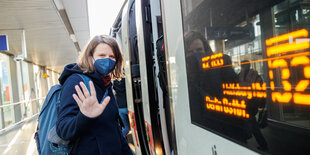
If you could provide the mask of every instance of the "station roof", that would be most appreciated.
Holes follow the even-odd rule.
[[[27,52],[27,57],[25,60],[41,66],[47,66],[45,67],[60,73],[65,65],[69,63],[75,62],[79,53],[87,42],[89,38],[89,23],[87,5],[87,0],[1,0],[0,5],[0,34],[4,34],[8,35],[9,51],[4,52],[10,55],[15,56],[22,54],[22,29],[24,29],[25,33]]]

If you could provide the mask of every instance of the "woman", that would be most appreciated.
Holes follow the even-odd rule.
[[[122,67],[123,59],[118,44],[112,37],[104,35],[96,36],[88,43],[85,50],[81,54],[77,63],[67,65],[59,79],[59,83],[63,85],[62,92],[60,96],[60,101],[61,101],[58,113],[56,125],[57,134],[64,140],[70,140],[73,146],[71,154],[111,154],[115,155],[128,154],[132,154],[126,140],[122,135],[118,120],[118,107],[111,89],[111,79],[120,79],[122,75]],[[83,74],[90,78],[89,87],[89,92],[82,78],[77,74]],[[105,97],[105,92],[107,92],[107,97]]]

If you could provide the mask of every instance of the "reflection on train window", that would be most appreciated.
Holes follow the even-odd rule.
[[[231,1],[227,0],[181,0],[182,7],[184,39],[191,117],[192,123],[201,127],[215,132],[238,142],[249,148],[274,153],[299,153],[309,152],[310,147],[305,146],[310,136],[310,54],[309,50],[310,12],[309,2],[302,0],[252,0],[248,1],[240,0]],[[283,149],[279,146],[291,146]],[[290,142],[294,140],[294,145]]]

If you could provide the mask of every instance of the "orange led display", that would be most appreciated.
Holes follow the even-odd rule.
[[[291,66],[303,65],[307,65],[310,64],[310,61],[308,57],[304,56],[300,56],[298,57],[294,57],[291,62]]]
[[[266,83],[252,83],[250,87],[248,86],[240,86],[240,84],[238,83],[225,83],[223,84],[222,85],[223,91],[223,95],[236,96],[243,97],[247,97],[247,99],[251,99],[254,97],[261,98],[265,98],[267,97],[266,90]]]
[[[281,75],[282,77],[282,79],[288,79],[290,76],[290,72],[288,68],[284,68],[286,69],[282,69]]]
[[[216,67],[223,66],[224,64],[223,58],[222,60],[223,54],[221,53],[217,53],[219,54],[216,54],[209,56],[204,57],[200,60],[202,60],[202,68],[204,69],[208,69],[212,67]]]
[[[306,29],[302,29],[302,30],[295,31],[293,32],[278,36],[279,37],[276,37],[269,39],[266,40],[266,45],[269,46],[275,43],[276,43],[288,40],[291,38],[294,39],[292,38],[303,37],[308,37],[308,31]]]
[[[276,92],[272,92],[272,98],[273,102],[276,102],[277,101],[281,103],[287,103],[291,100],[292,96],[292,93],[284,93]]]
[[[210,58],[210,56],[207,56],[202,58],[202,62],[208,61]]]
[[[211,67],[210,66],[209,63],[203,63],[202,66],[203,69],[207,69]]]
[[[287,43],[275,46],[269,47],[267,49],[267,56],[271,56],[272,55],[284,53],[296,51],[306,49],[308,49],[310,46],[309,42],[304,42],[298,43],[295,42],[291,43]]]
[[[287,67],[288,66],[287,62],[283,59],[278,59],[280,60],[274,60],[272,64],[272,65],[269,66],[269,68],[274,68],[283,67]]]
[[[234,99],[231,100],[233,101],[230,101],[226,98],[221,99],[223,100],[218,100],[215,96],[213,100],[211,100],[209,96],[207,96],[205,97],[206,101],[206,109],[215,111],[224,113],[235,116],[245,118],[249,118],[249,114],[246,112],[245,107],[246,109],[246,104],[244,100],[238,101],[240,100]]]
[[[310,78],[310,66],[304,68],[304,72],[305,78]]]
[[[273,79],[273,72],[271,71],[269,71],[269,77],[272,81]]]
[[[265,82],[263,83],[251,83],[251,86],[240,86],[240,84],[238,83],[223,83],[222,86],[223,89],[232,90],[266,90],[266,84]]]
[[[227,98],[223,98],[223,105],[232,106],[232,107],[241,108],[245,109],[246,108],[245,101],[243,100],[239,102],[240,101],[236,99],[232,99],[232,102],[229,102]]]
[[[225,86],[222,88],[226,89],[225,88],[227,89],[238,90],[251,90],[253,89],[249,86],[240,86],[239,83],[224,83],[223,85]]]
[[[287,91],[291,91],[291,84],[287,81],[282,81],[283,87],[284,90]]]
[[[310,71],[310,60],[307,55],[309,55],[308,52],[304,52],[305,54],[301,56],[301,53],[293,54],[288,54],[291,52],[295,52],[301,50],[305,50],[309,49],[310,45],[307,39],[301,42],[293,41],[293,39],[297,40],[299,36],[300,37],[308,37],[308,32],[306,29],[304,29],[297,31],[286,34],[266,40],[267,51],[267,56],[269,57],[278,54],[286,54],[285,57],[268,58],[268,67],[270,68],[269,73],[271,91],[272,89],[274,92],[271,93],[272,97],[271,97],[273,102],[288,103],[292,102],[296,104],[310,105],[310,94],[302,93],[309,87]],[[290,79],[291,73],[290,69],[296,66],[304,66],[304,80],[302,76],[300,80],[294,89],[292,86]],[[281,80],[280,85],[276,87],[274,82],[275,74],[274,69],[281,69]],[[271,46],[273,44],[282,42],[283,41],[289,41],[289,43],[283,43],[279,45]],[[275,92],[275,87],[278,88],[283,88],[283,90],[277,89]],[[295,92],[291,92],[293,88]],[[271,60],[275,58],[277,60]]]
[[[268,62],[268,65],[269,66],[273,66],[270,64],[269,63],[271,63],[270,59],[271,60],[276,60],[280,59],[291,58],[299,56],[306,56],[310,55],[310,53],[308,50],[307,52],[299,53],[292,54],[288,55],[284,55],[275,57],[271,57],[263,59],[254,60],[250,62],[247,62],[235,64],[226,65],[220,66],[221,68],[226,67],[238,66],[239,65],[251,63],[266,62]],[[206,58],[205,56],[204,58]]]
[[[227,90],[223,90],[223,95],[238,96],[247,97],[247,99],[252,99],[253,96],[251,91],[241,91]]]
[[[218,54],[211,55],[211,59],[213,60],[218,58],[222,58],[223,56],[223,54],[222,53],[218,53]]]
[[[211,66],[214,67],[222,66],[224,64],[223,59],[219,59],[211,61]]]
[[[310,101],[309,103],[310,99],[310,95],[303,94],[299,93],[294,93],[294,102],[295,104],[310,105]]]
[[[219,105],[218,105],[207,103],[206,105],[207,109],[208,109],[221,112],[223,111],[223,106]]]
[[[306,89],[309,85],[309,80],[301,80],[297,85],[295,89],[297,91],[305,91]]]
[[[275,90],[275,86],[274,81],[271,81],[270,83],[270,87],[273,92]]]
[[[220,101],[215,97],[214,96],[214,100],[211,100],[209,96],[206,96],[205,98],[206,102],[214,103],[219,104],[223,103]]]
[[[236,108],[228,107],[224,107],[224,113],[236,116],[245,118],[249,118],[249,114],[247,114],[245,110]]]
[[[249,62],[247,63],[262,62],[267,62],[269,76],[269,89],[271,89],[271,97],[272,102],[283,103],[292,103],[300,105],[306,105],[310,106],[310,96],[309,92],[304,92],[310,88],[310,64],[309,51],[304,52],[300,50],[309,50],[310,46],[310,42],[303,38],[308,38],[308,31],[305,29],[304,29],[282,35],[266,40],[266,52],[267,58]],[[265,82],[260,83],[260,82],[242,82],[238,83],[222,83],[223,93],[224,97],[220,99],[216,97],[211,98],[210,96],[205,96],[205,108],[208,110],[233,116],[240,118],[249,118],[249,114],[247,112],[247,106],[251,101],[256,102],[253,98],[267,98],[267,87]],[[223,53],[219,53],[202,58],[202,68],[207,69],[215,67],[227,67],[233,65],[228,65],[224,66]],[[303,76],[299,76],[297,77],[299,81],[296,81],[296,77],[294,74],[298,73],[295,68],[299,69],[303,67]]]
[[[266,90],[266,83],[252,83],[252,90]]]
[[[253,97],[262,98],[266,98],[267,96],[266,92],[258,91],[243,91],[227,90],[223,90],[223,95],[235,96],[246,97],[248,98],[246,99],[252,99]]]

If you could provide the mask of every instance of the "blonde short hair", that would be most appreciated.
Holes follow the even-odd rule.
[[[122,72],[123,68],[123,59],[119,46],[117,42],[113,37],[106,35],[98,35],[94,37],[90,40],[90,41],[86,46],[82,53],[80,55],[77,61],[78,65],[83,72],[84,73],[93,73],[95,70],[93,63],[93,59],[94,49],[101,43],[103,43],[109,45],[111,48],[115,57],[116,63],[114,70],[111,73],[112,79],[115,79],[120,80],[123,76]]]

